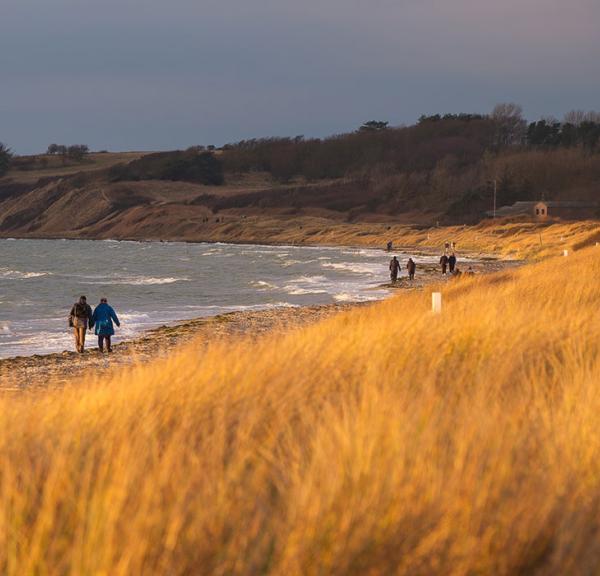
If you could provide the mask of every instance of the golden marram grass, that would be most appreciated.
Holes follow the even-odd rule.
[[[165,360],[119,373],[107,381],[88,380],[63,388],[0,398],[0,571],[10,575],[37,574],[275,574],[279,575],[344,574],[591,574],[600,568],[600,364],[600,251],[593,247],[571,256],[489,276],[458,280],[443,286],[444,313],[432,316],[430,293],[404,293],[380,304],[348,312],[309,327],[211,347],[202,353],[194,345]]]

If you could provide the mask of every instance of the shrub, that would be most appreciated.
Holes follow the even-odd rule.
[[[224,181],[222,166],[220,161],[210,152],[198,152],[193,149],[184,151],[164,152],[147,155],[126,165],[115,165],[109,171],[109,180],[114,181],[141,180],[163,180],[195,182],[208,185],[221,185]]]

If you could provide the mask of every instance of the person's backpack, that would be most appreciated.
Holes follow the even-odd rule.
[[[88,316],[88,312],[87,307],[86,305],[79,302],[77,302],[74,307],[74,313],[75,317],[80,318],[87,318]]]

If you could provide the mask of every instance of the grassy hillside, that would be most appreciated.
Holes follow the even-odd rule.
[[[293,224],[301,218],[322,218],[334,223],[411,223],[428,226],[478,224],[493,206],[495,188],[498,207],[522,200],[580,200],[600,204],[600,122],[584,122],[578,125],[533,123],[528,129],[520,116],[447,115],[423,118],[414,126],[362,130],[321,139],[273,138],[242,141],[213,152],[200,147],[142,155],[137,153],[87,155],[80,161],[54,156],[13,158],[13,168],[0,182],[0,236],[151,238],[202,240],[224,239],[219,225],[226,221],[234,234],[247,217],[287,219]],[[590,207],[584,217],[597,220],[600,208]]]
[[[138,159],[147,154],[142,152],[115,152],[111,153],[93,153],[86,155],[84,161],[76,161],[53,155],[44,154],[32,156],[19,157],[13,162],[14,166],[5,177],[4,181],[33,184],[40,179],[71,176],[79,173],[94,172],[107,169],[119,164],[128,163]]]
[[[7,575],[36,574],[373,574],[591,574],[600,566],[598,531],[600,479],[600,434],[596,419],[600,410],[599,249],[592,247],[576,255],[486,277],[460,280],[444,286],[444,311],[439,317],[430,314],[430,293],[403,294],[381,304],[342,314],[310,327],[211,347],[200,355],[194,346],[164,361],[131,369],[102,382],[87,374],[68,388],[0,398],[0,570]]]

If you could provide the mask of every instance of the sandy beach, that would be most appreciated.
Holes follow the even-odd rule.
[[[372,303],[340,303],[320,306],[284,307],[260,311],[241,311],[177,322],[150,330],[134,340],[118,342],[118,333],[112,354],[100,354],[95,347],[95,336],[88,334],[86,352],[81,355],[72,351],[43,355],[22,356],[0,360],[0,391],[17,391],[63,385],[71,379],[79,377],[85,372],[97,374],[167,356],[176,348],[194,341],[198,343],[199,349],[213,341],[238,338],[247,334],[259,335],[275,329],[286,330],[311,322],[315,322],[354,306],[372,305]],[[443,277],[436,266],[424,265],[418,267],[416,280],[411,282],[403,276],[394,284],[381,284],[392,292],[408,290],[421,290],[431,284],[456,280],[449,276]],[[487,274],[520,264],[499,260],[485,260],[472,264],[476,274]]]

